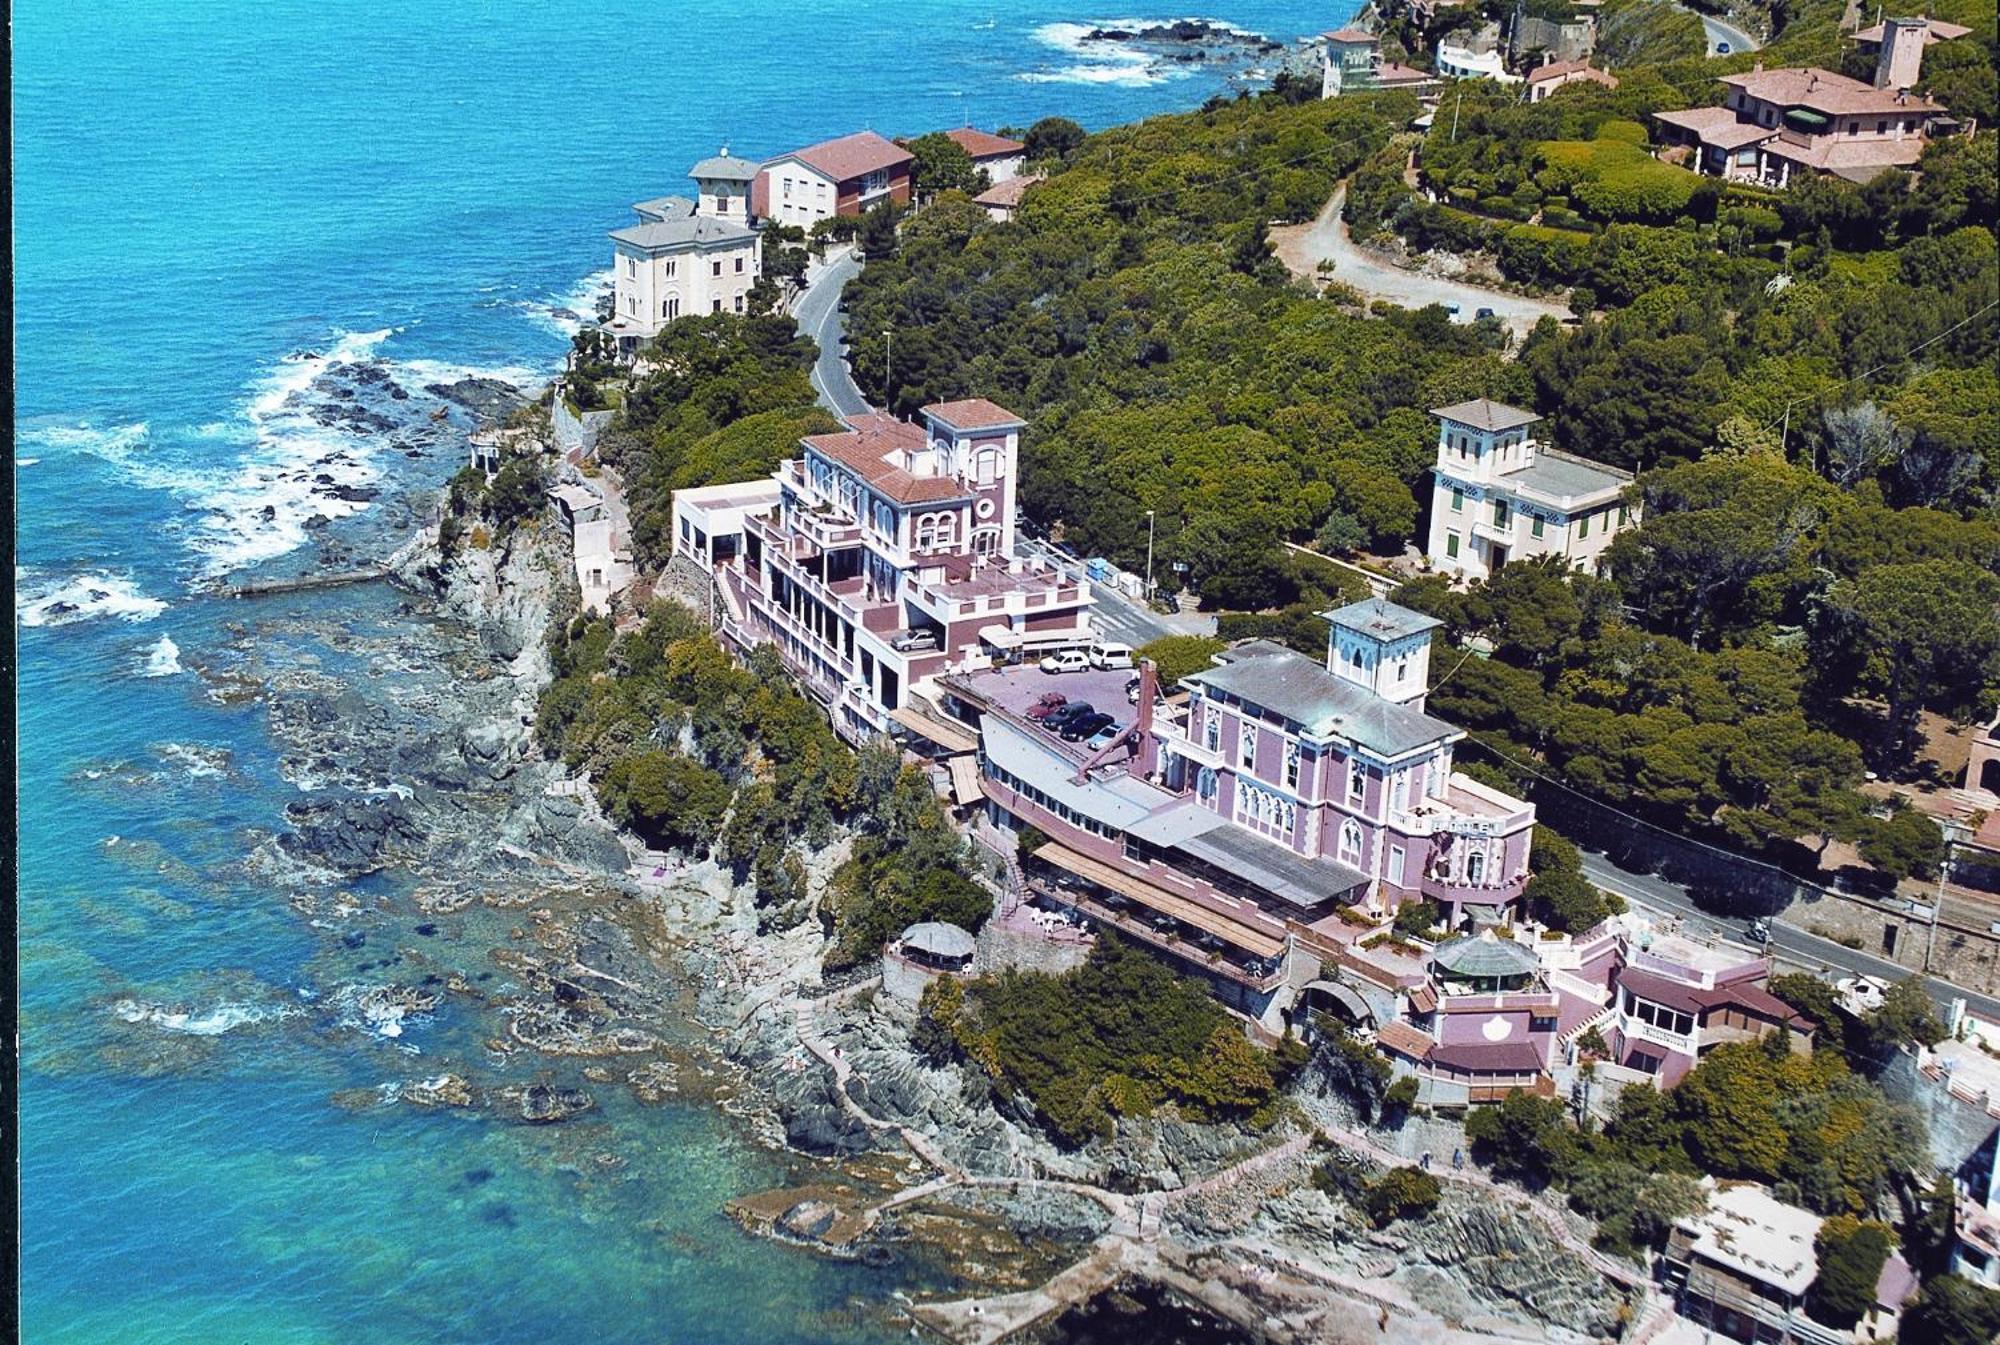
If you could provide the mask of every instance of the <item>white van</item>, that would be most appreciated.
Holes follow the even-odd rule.
[[[1134,666],[1133,652],[1130,646],[1121,643],[1098,641],[1090,645],[1089,660],[1091,667],[1100,670],[1112,670],[1129,669]]]

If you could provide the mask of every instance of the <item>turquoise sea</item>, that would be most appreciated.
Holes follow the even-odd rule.
[[[228,690],[298,665],[339,671],[340,651],[300,640],[301,622],[391,641],[407,611],[394,593],[365,587],[247,607],[203,594],[213,578],[305,563],[328,537],[366,551],[393,544],[398,494],[450,471],[463,423],[394,434],[344,413],[319,378],[334,364],[369,362],[413,388],[480,370],[524,382],[552,369],[607,260],[604,232],[630,221],[628,202],[685,188],[684,167],[722,145],[756,156],[868,125],[891,134],[1066,114],[1092,127],[1188,106],[1235,87],[1219,72],[1080,47],[1077,26],[1134,17],[1051,5],[932,0],[639,4],[64,3],[30,0],[13,12],[18,400],[22,1078],[21,1313],[32,1342],[806,1341],[864,1338],[882,1328],[861,1306],[902,1287],[902,1272],[835,1265],[741,1235],[717,1211],[724,1199],[783,1179],[782,1163],[721,1116],[697,1106],[609,1106],[586,1122],[542,1130],[411,1108],[341,1108],[334,1094],[412,1075],[464,1027],[445,1010],[396,1024],[351,1011],[365,958],[294,907],[283,874],[251,859],[308,782],[281,775],[263,701]],[[1348,17],[1264,0],[1231,0],[1206,14],[1287,41]],[[404,892],[386,878],[353,893],[392,915]],[[395,670],[348,669],[364,694],[393,694]]]

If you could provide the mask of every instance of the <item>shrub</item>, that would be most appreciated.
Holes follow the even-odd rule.
[[[1368,1187],[1361,1205],[1375,1228],[1383,1228],[1399,1219],[1421,1217],[1435,1208],[1441,1199],[1442,1190],[1437,1178],[1415,1166],[1404,1166],[1393,1169],[1382,1178]]]

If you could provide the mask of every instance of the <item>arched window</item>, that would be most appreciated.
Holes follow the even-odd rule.
[[[1200,770],[1197,777],[1197,794],[1204,803],[1213,803],[1217,794],[1217,776],[1212,768],[1204,766]]]
[[[934,518],[934,543],[939,547],[949,547],[955,542],[957,517],[955,513],[947,512],[938,514]]]
[[[972,548],[975,554],[982,555],[991,554],[999,550],[1000,535],[998,528],[983,528],[974,532],[972,538]]]
[[[974,456],[974,473],[976,482],[983,485],[992,483],[998,480],[1000,475],[1001,455],[998,449],[990,447],[981,447]]]
[[[1212,706],[1205,710],[1204,735],[1205,746],[1211,752],[1220,753],[1221,717]]]
[[[1486,854],[1480,849],[1472,849],[1467,852],[1466,861],[1466,883],[1470,886],[1478,886],[1482,884],[1485,873]]]
[[[1362,844],[1362,833],[1357,821],[1348,818],[1343,824],[1340,832],[1338,852],[1340,861],[1357,865],[1361,860]]]

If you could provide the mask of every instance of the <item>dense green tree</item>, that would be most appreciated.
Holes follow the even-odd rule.
[[[1917,1300],[1905,1313],[1899,1338],[1914,1345],[1989,1345],[2000,1332],[2000,1293],[1949,1274],[1927,1280]]]
[[[1532,1187],[1545,1186],[1567,1167],[1576,1154],[1576,1135],[1565,1124],[1565,1107],[1560,1101],[1517,1089],[1511,1092],[1498,1104],[1472,1110],[1465,1121],[1465,1134],[1472,1143],[1475,1155],[1490,1166],[1497,1176],[1515,1180]]]
[[[1224,642],[1215,638],[1190,635],[1169,635],[1155,639],[1140,647],[1136,652],[1140,658],[1152,659],[1155,663],[1158,681],[1163,690],[1170,690],[1183,678],[1211,667],[1214,656],[1226,648]]]
[[[901,143],[914,156],[913,187],[919,198],[927,199],[947,191],[974,193],[983,190],[987,184],[984,171],[976,167],[965,148],[943,132],[932,132]]]
[[[1435,1209],[1442,1197],[1442,1187],[1435,1176],[1415,1166],[1401,1166],[1392,1169],[1381,1178],[1368,1186],[1362,1204],[1374,1228],[1384,1228],[1399,1220],[1421,1218]]]
[[[686,758],[658,750],[649,750],[618,758],[607,773],[599,789],[608,814],[654,844],[669,846],[702,845],[713,838],[729,802],[730,790],[720,774]]]
[[[1815,1243],[1819,1273],[1807,1292],[1806,1307],[1817,1321],[1844,1329],[1852,1327],[1873,1306],[1877,1281],[1895,1239],[1892,1230],[1885,1224],[1838,1215],[1824,1221]]]
[[[1081,146],[1086,138],[1084,130],[1072,120],[1058,116],[1048,116],[1034,123],[1028,130],[1024,139],[1024,157],[1030,161],[1067,158]]]

